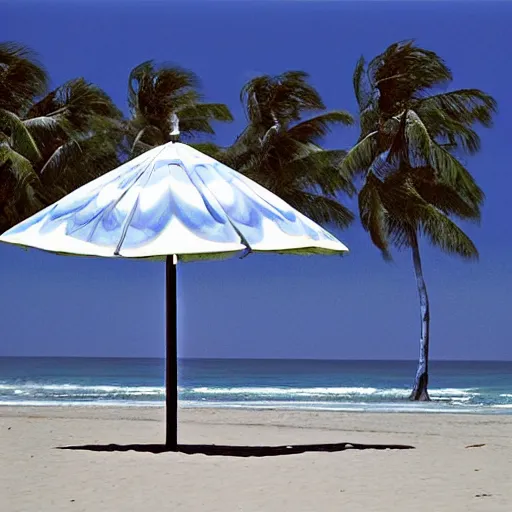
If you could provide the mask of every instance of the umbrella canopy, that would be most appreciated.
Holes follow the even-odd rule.
[[[177,450],[177,326],[176,261],[225,257],[242,251],[311,254],[339,254],[349,250],[331,234],[261,186],[219,162],[184,144],[171,142],[143,154],[71,193],[59,201],[10,229],[0,237],[0,241],[62,254],[104,257],[166,259],[166,445],[171,450]]]
[[[278,197],[248,178],[187,145],[172,142],[152,149],[71,193],[62,199],[12,228],[0,237],[0,241],[37,248],[51,252],[104,257],[151,258],[178,255],[181,260],[216,258],[242,251],[264,251],[306,253],[341,253],[349,250],[327,231],[291,207]]]

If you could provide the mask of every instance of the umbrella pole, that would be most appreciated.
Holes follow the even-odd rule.
[[[177,264],[174,263],[172,255],[166,257],[166,378],[166,448],[172,451],[177,451],[178,447],[178,442],[177,438],[178,430],[178,399],[177,376]]]

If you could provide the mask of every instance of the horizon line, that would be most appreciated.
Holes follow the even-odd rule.
[[[178,360],[215,361],[297,361],[320,362],[406,362],[417,363],[417,359],[367,359],[353,358],[341,359],[337,358],[333,359],[326,358],[292,357],[288,358],[284,357],[265,357],[267,358],[255,357],[178,357]],[[165,361],[165,356],[75,356],[37,355],[33,356],[29,355],[0,355],[0,359],[4,358],[19,359],[117,359],[128,360],[133,359],[156,360],[154,359]],[[487,363],[503,363],[512,362],[512,359],[430,359],[430,363],[445,362],[478,363],[482,362]]]

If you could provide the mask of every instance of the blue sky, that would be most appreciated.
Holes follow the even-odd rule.
[[[80,75],[104,88],[124,111],[129,69],[145,60],[169,61],[194,70],[202,79],[207,100],[228,103],[236,119],[232,124],[218,127],[217,141],[227,145],[245,124],[238,98],[241,86],[254,75],[300,68],[309,72],[329,108],[356,111],[351,79],[354,66],[361,53],[369,59],[397,40],[415,38],[419,44],[440,54],[454,70],[454,87],[479,87],[497,98],[500,110],[493,129],[482,133],[482,153],[466,161],[487,195],[481,226],[467,228],[480,250],[480,263],[465,263],[424,246],[423,253],[432,311],[432,359],[512,359],[509,325],[512,283],[510,204],[510,123],[512,113],[510,61],[512,5],[506,2],[340,2],[245,1],[241,2],[190,1],[186,2],[128,1],[0,0],[0,40],[16,40],[37,50],[55,85]],[[180,328],[179,355],[186,357],[286,357],[352,359],[416,359],[418,349],[419,319],[415,282],[409,253],[398,253],[393,264],[385,263],[357,222],[353,227],[337,235],[352,249],[348,257],[252,256],[243,260],[181,265],[179,272]],[[163,356],[164,347],[164,266],[158,263],[68,258],[1,245],[0,250],[1,316],[0,355]],[[332,133],[326,143],[330,147],[349,147],[358,135],[355,128]]]

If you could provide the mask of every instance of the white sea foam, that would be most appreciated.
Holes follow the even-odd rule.
[[[179,392],[195,395],[202,395],[206,397],[214,395],[241,396],[294,397],[302,398],[309,397],[351,398],[358,397],[406,398],[411,390],[406,388],[345,387],[259,387],[255,386],[239,387],[202,387],[187,388],[179,387]],[[31,382],[24,383],[0,384],[0,393],[10,392],[15,395],[25,395],[44,394],[60,396],[89,395],[161,396],[165,393],[164,386],[79,385],[69,383],[59,384],[42,384]],[[470,389],[443,388],[430,390],[431,397],[438,400],[454,400],[465,401],[480,395],[477,391]],[[504,394],[500,397],[512,397],[512,395]]]
[[[345,397],[363,396],[372,397],[406,398],[410,393],[410,389],[404,388],[397,388],[379,389],[372,387],[311,387],[307,388],[265,387],[197,387],[191,389],[190,392],[198,394],[209,395],[236,395],[281,396],[311,397],[318,396]],[[433,389],[429,392],[432,398],[447,399],[455,398],[462,399],[469,399],[480,394],[469,389],[462,389],[446,388],[444,389]]]
[[[472,389],[445,388],[443,389],[433,389],[429,390],[430,395],[435,396],[476,396],[481,394]]]
[[[199,386],[197,387],[179,387],[180,397],[180,405],[184,407],[231,407],[303,409],[349,411],[416,412],[479,412],[485,410],[498,413],[498,409],[490,405],[484,406],[478,403],[480,394],[478,390],[467,388],[435,388],[430,390],[432,403],[410,403],[407,399],[410,392],[410,388],[382,388],[359,386],[313,387],[253,386],[214,387]],[[75,383],[49,384],[33,382],[4,382],[0,386],[0,404],[17,405],[84,405],[162,406],[165,395],[164,386],[81,385]],[[512,406],[501,405],[502,413],[510,413]],[[511,395],[501,395],[505,402]]]
[[[0,384],[0,392],[10,391],[17,395],[28,395],[36,393],[42,393],[68,395],[93,394],[112,394],[135,395],[160,395],[164,394],[164,387],[140,386],[113,386],[101,385],[95,386],[68,384],[50,384],[24,383],[22,384]]]
[[[135,401],[129,401],[107,400],[82,402],[84,401],[70,401],[48,400],[32,400],[10,401],[4,401],[0,400],[0,406],[8,406],[12,407],[19,406],[42,407],[46,407],[50,406],[55,407],[76,407],[74,406],[86,407],[162,407],[163,403],[159,402]]]
[[[320,395],[335,395],[339,396],[360,395],[372,395],[379,391],[375,388],[353,387],[334,387],[330,388],[326,387],[297,388],[275,387],[229,387],[224,388],[220,387],[200,387],[191,389],[192,392],[200,394],[220,394],[271,395],[305,395],[309,396]]]

